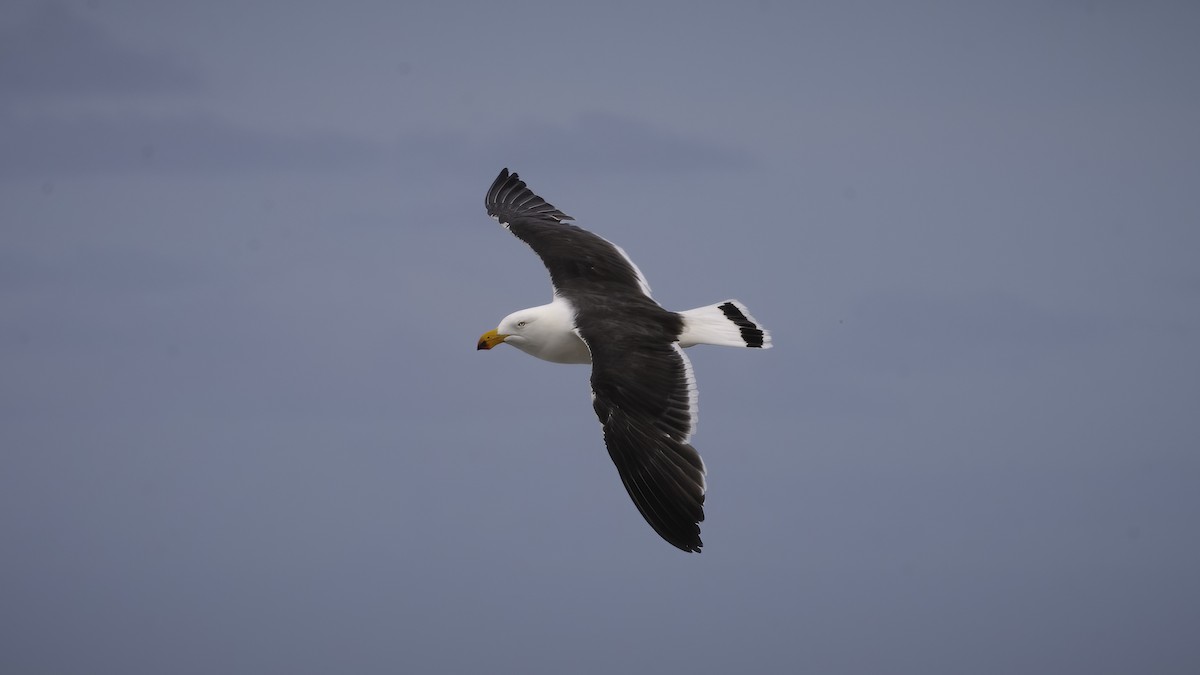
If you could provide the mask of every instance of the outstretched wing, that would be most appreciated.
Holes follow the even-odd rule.
[[[696,423],[696,387],[691,365],[677,341],[683,326],[683,318],[656,305],[643,275],[619,246],[567,222],[571,218],[532,192],[516,174],[502,170],[485,197],[486,211],[536,252],[548,270],[556,292],[569,300],[575,312],[576,331],[591,350],[593,406],[603,426],[606,446],[627,491],[643,517],[664,540],[683,550],[693,552],[702,548],[699,524],[704,519],[705,471],[703,460],[689,442]]]
[[[636,293],[650,296],[650,289],[640,271],[620,247],[595,234],[566,222],[573,219],[535,194],[517,176],[506,169],[502,170],[486,194],[485,203],[488,213],[534,250],[547,268],[556,291],[568,297],[578,289],[603,287],[611,293]]]
[[[637,336],[610,336],[603,340],[588,339],[588,334],[597,330],[583,316],[578,332],[592,350],[593,369],[591,379],[594,409],[602,424],[606,446],[629,495],[644,518],[663,539],[684,551],[697,552],[702,548],[699,523],[703,521],[706,486],[704,461],[689,441],[696,424],[697,406],[696,386],[690,363],[677,343]]]

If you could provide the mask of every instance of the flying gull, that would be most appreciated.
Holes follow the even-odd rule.
[[[478,340],[480,351],[505,342],[535,357],[558,363],[592,364],[591,383],[593,407],[602,424],[605,443],[624,486],[642,516],[663,539],[686,552],[699,552],[702,546],[699,523],[704,520],[705,463],[690,441],[697,424],[697,389],[692,367],[682,348],[703,344],[765,349],[771,346],[770,334],[758,324],[740,302],[731,300],[680,312],[667,311],[654,300],[643,274],[619,246],[565,221],[574,220],[532,192],[516,174],[503,169],[486,194],[486,212],[534,250],[548,269],[554,291],[551,303],[514,312]]]

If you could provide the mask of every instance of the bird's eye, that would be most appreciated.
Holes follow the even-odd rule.
[[[526,325],[526,321],[520,321],[516,324],[518,328],[523,327]]]

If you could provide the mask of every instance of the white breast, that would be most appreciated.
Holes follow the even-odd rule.
[[[572,330],[547,335],[542,333],[537,341],[527,341],[523,343],[512,343],[518,348],[535,357],[556,363],[575,364],[591,364],[590,351],[585,344]]]
[[[556,363],[577,364],[591,364],[590,350],[575,331],[574,311],[569,302],[557,296],[549,304],[517,312],[506,318],[503,323],[526,317],[525,325],[516,334],[506,342],[535,357]]]

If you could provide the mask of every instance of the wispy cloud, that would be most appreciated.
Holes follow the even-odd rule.
[[[379,142],[332,129],[294,135],[250,126],[196,107],[194,98],[172,112],[146,113],[141,105],[146,96],[169,97],[203,90],[199,71],[171,54],[151,54],[120,44],[101,28],[60,5],[42,5],[0,40],[0,180],[51,180],[100,174],[197,174],[232,171],[390,169],[404,174],[459,171],[465,166],[519,165],[585,172],[676,171],[750,165],[750,157],[716,140],[692,137],[633,118],[594,110],[563,124],[528,118],[499,132],[476,133],[468,130],[432,135],[416,131],[402,132],[395,142]],[[90,99],[104,99],[104,112],[91,108]],[[129,101],[126,111],[110,104]]]
[[[0,38],[0,102],[18,97],[56,97],[143,94],[197,89],[201,83],[200,75],[169,54],[145,53],[119,44],[98,27],[78,17],[57,4],[47,4],[35,9],[25,21]]]
[[[341,168],[378,163],[386,148],[371,143],[327,133],[294,137],[242,127],[210,115],[171,116],[159,118],[128,114],[117,116],[92,115],[70,118],[9,116],[0,126],[0,178],[24,178],[49,179],[92,174],[212,173],[216,171],[297,168]]]
[[[1098,317],[1078,310],[1048,309],[1016,296],[995,292],[981,292],[956,296],[940,297],[889,292],[870,296],[862,300],[850,321],[854,328],[846,342],[856,354],[856,360],[877,372],[927,373],[941,369],[950,369],[955,372],[1039,368],[1054,359],[1103,339],[1118,327]]]
[[[716,141],[691,137],[630,118],[607,113],[595,112],[580,116],[570,125],[555,125],[538,122],[531,122],[521,125],[510,134],[484,145],[489,155],[506,158],[507,162],[590,169],[598,171],[620,170],[672,171],[723,167],[744,167],[753,163],[749,155]]]
[[[56,179],[96,174],[200,174],[222,171],[391,169],[402,173],[458,170],[465,166],[514,164],[590,172],[627,171],[677,171],[751,165],[750,156],[711,142],[686,137],[628,118],[605,114],[589,114],[568,126],[529,122],[497,137],[481,139],[466,134],[431,136],[413,134],[388,144],[331,132],[289,135],[242,126],[216,116],[200,114],[153,117],[140,114],[90,114],[72,116],[28,116],[0,113],[0,179]]]

